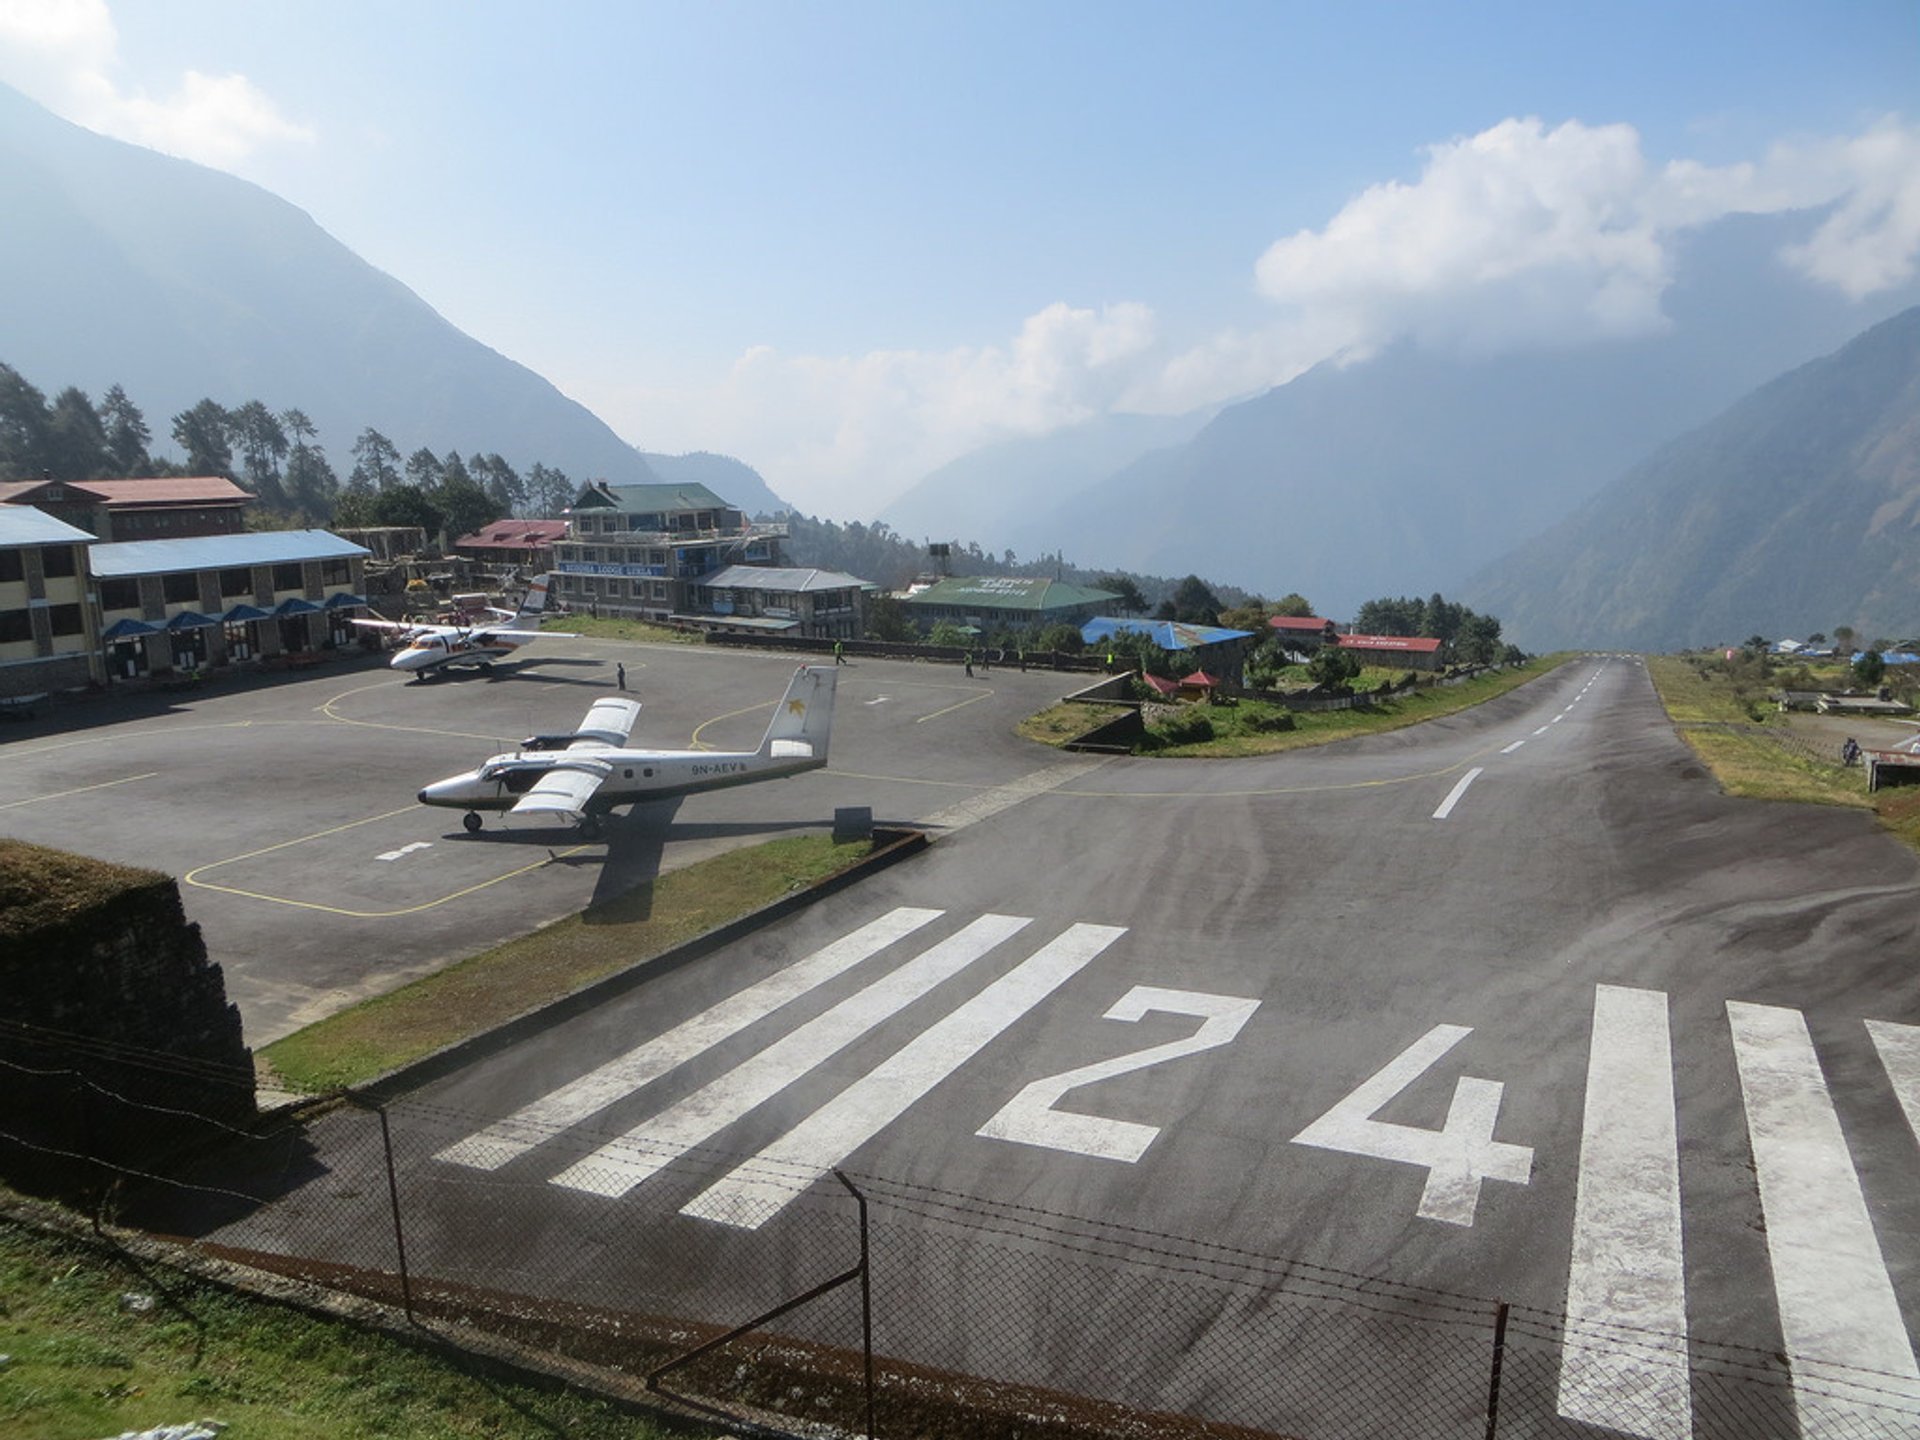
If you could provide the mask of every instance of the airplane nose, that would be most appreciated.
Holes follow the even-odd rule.
[[[417,792],[417,802],[423,804],[429,803],[427,790],[423,789]]]

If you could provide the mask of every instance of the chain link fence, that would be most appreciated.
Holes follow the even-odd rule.
[[[1595,1428],[1651,1437],[1833,1436],[1843,1440],[1920,1435],[1920,1386],[1898,1377],[1836,1367],[1796,1373],[1775,1353],[1603,1325],[1226,1246],[839,1171],[759,1174],[766,1204],[684,1213],[721,1180],[742,1174],[742,1155],[656,1146],[622,1132],[617,1105],[603,1126],[520,1132],[493,1150],[473,1144],[483,1119],[409,1098],[383,1104],[343,1095],[242,1123],[181,1111],[100,1083],[86,1063],[0,1058],[0,1085],[34,1105],[4,1107],[0,1162],[14,1182],[87,1204],[99,1223],[175,1238],[202,1253],[388,1304],[451,1342],[484,1352],[504,1341],[632,1379],[686,1405],[799,1433],[815,1425],[885,1437],[1290,1436],[1308,1440],[1595,1435]],[[85,1137],[165,1122],[166,1156],[141,1162],[90,1152]],[[87,1126],[62,1123],[85,1106]]]

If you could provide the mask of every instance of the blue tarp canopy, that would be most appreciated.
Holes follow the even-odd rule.
[[[224,623],[233,623],[245,621],[256,621],[270,618],[269,612],[251,604],[243,602],[235,605],[225,612],[221,618]]]
[[[329,610],[344,608],[365,608],[368,603],[365,598],[345,592],[329,595],[323,603],[323,608]]]
[[[172,633],[192,629],[215,627],[221,623],[218,619],[188,609],[169,618],[164,628]]]
[[[160,627],[136,618],[123,618],[107,628],[102,635],[103,641],[114,641],[159,633]]]
[[[321,607],[302,598],[292,597],[282,601],[273,609],[272,616],[279,618],[314,613],[318,613]]]

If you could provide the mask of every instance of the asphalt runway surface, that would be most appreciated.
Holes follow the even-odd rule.
[[[643,703],[632,744],[754,749],[797,662],[762,653],[555,639],[485,675],[473,670],[419,683],[370,663],[162,698],[146,694],[54,709],[0,734],[0,834],[174,874],[255,1047],[415,976],[721,850],[831,824],[836,806],[870,806],[878,823],[919,823],[1061,758],[1012,734],[1016,721],[1085,681],[1086,677],[995,669],[968,680],[958,667],[863,661],[841,667],[829,770],[619,811],[603,844],[581,845],[572,829],[489,815],[480,835],[463,832],[460,811],[419,806],[415,791],[538,733],[575,729],[593,700],[614,691],[615,661],[625,662],[629,694]]]
[[[1920,1373],[1911,1347],[1920,1295],[1920,994],[1920,866],[1860,812],[1728,800],[1673,733],[1637,661],[1589,657],[1464,714],[1383,736],[1253,761],[1055,761],[1043,777],[1005,725],[1033,696],[996,693],[923,758],[944,791],[928,796],[836,727],[832,791],[861,771],[879,812],[906,819],[940,804],[954,828],[920,857],[422,1089],[394,1107],[412,1252],[428,1273],[491,1290],[731,1322],[795,1293],[844,1264],[849,1205],[829,1171],[840,1167],[875,1198],[876,1344],[910,1361],[1292,1434],[1482,1434],[1493,1302],[1515,1306],[1502,1433],[1880,1435],[1920,1428]],[[342,1247],[332,1199],[381,1193],[363,1116],[318,1130],[307,1184],[219,1232],[237,1244]],[[907,689],[876,670],[851,678],[849,719],[863,701]],[[931,697],[874,720],[889,740],[925,717]],[[389,1263],[372,1220],[351,1248],[366,1265]]]

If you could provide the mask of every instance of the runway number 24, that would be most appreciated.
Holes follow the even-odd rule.
[[[1501,1083],[1467,1076],[1457,1080],[1445,1122],[1435,1131],[1373,1118],[1471,1032],[1467,1026],[1437,1025],[1293,1138],[1294,1144],[1425,1167],[1427,1175],[1417,1213],[1424,1218],[1471,1227],[1484,1179],[1527,1184],[1531,1175],[1532,1149],[1491,1138],[1505,1089]],[[1032,1081],[978,1130],[978,1135],[1131,1163],[1139,1160],[1160,1133],[1160,1127],[1059,1109],[1060,1102],[1074,1089],[1225,1045],[1235,1038],[1260,1003],[1256,1000],[1136,985],[1107,1011],[1104,1018],[1134,1023],[1153,1012],[1192,1016],[1202,1021],[1193,1035]]]

